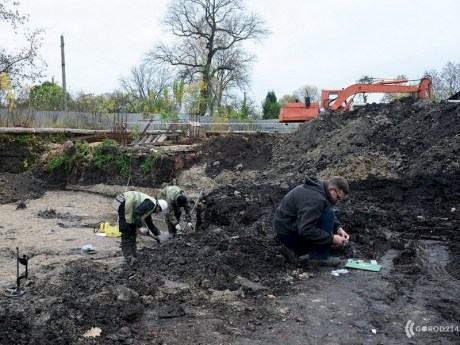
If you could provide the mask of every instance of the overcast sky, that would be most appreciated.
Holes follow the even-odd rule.
[[[307,84],[323,89],[338,89],[352,84],[364,74],[381,78],[393,78],[402,73],[412,79],[420,78],[425,70],[435,68],[439,71],[449,61],[460,63],[460,37],[459,32],[460,0],[246,0],[247,10],[257,12],[265,21],[272,33],[269,38],[251,48],[257,57],[252,74],[252,87],[249,93],[259,105],[271,89],[279,98]],[[73,93],[81,91],[99,94],[118,89],[120,76],[128,74],[131,67],[140,63],[148,50],[166,34],[160,23],[170,0],[20,0],[22,12],[30,14],[30,26],[46,29],[41,54],[48,65],[47,73],[49,81],[53,76],[56,82],[61,83],[61,66],[60,35],[64,34],[65,48],[67,90]],[[2,37],[0,31],[0,40],[10,45],[16,42],[10,37]]]

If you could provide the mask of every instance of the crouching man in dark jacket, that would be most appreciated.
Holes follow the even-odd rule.
[[[296,263],[299,256],[309,254],[309,263],[327,266],[337,266],[341,264],[340,258],[329,256],[329,249],[332,245],[341,246],[349,240],[349,236],[342,228],[336,218],[333,206],[350,192],[348,183],[343,177],[337,176],[325,181],[312,177],[307,177],[304,183],[291,190],[282,200],[275,212],[274,223],[277,238],[283,245],[282,252],[289,262]]]

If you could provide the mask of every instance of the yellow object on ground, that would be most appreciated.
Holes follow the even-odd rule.
[[[117,225],[111,226],[109,222],[104,222],[100,224],[99,228],[99,232],[107,234],[106,235],[106,237],[119,237],[121,236],[121,232],[119,230],[119,226]]]

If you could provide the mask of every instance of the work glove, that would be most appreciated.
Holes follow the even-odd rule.
[[[138,229],[141,234],[144,235],[148,235],[149,230],[148,229],[143,227],[143,228]]]
[[[180,231],[181,229],[180,223],[179,225],[178,223],[175,227],[176,231]]]

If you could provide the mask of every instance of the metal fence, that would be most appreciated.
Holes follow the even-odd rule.
[[[217,117],[203,116],[181,115],[173,119],[162,119],[159,115],[151,116],[147,116],[143,114],[121,113],[104,114],[96,113],[69,112],[57,111],[37,111],[30,109],[17,109],[11,112],[6,109],[0,109],[0,127],[22,127],[45,128],[69,128],[92,129],[104,129],[108,130],[118,128],[122,126],[128,130],[135,130],[141,132],[147,129],[154,130],[187,129],[192,131],[221,132],[251,132],[255,131],[270,132],[278,132],[287,133],[295,131],[299,125],[298,123],[288,123],[290,124],[279,123],[277,119],[269,120],[242,120]]]
[[[79,112],[40,111],[36,111],[32,109],[16,109],[13,111],[9,111],[6,109],[0,109],[0,127],[22,127],[45,128],[65,128],[96,129],[109,129],[113,127],[116,119],[116,114],[85,113]]]
[[[135,114],[128,114],[128,121],[125,122],[128,129],[138,128],[140,132],[145,129],[152,130],[185,129],[196,130],[210,132],[253,132],[257,131],[268,132],[280,132],[289,133],[294,131],[298,128],[299,124],[295,123],[286,124],[280,123],[276,120],[257,120],[253,121],[232,119],[224,120],[219,118],[184,116],[181,118],[172,120],[170,119],[163,120],[157,119],[150,119],[136,118]]]

